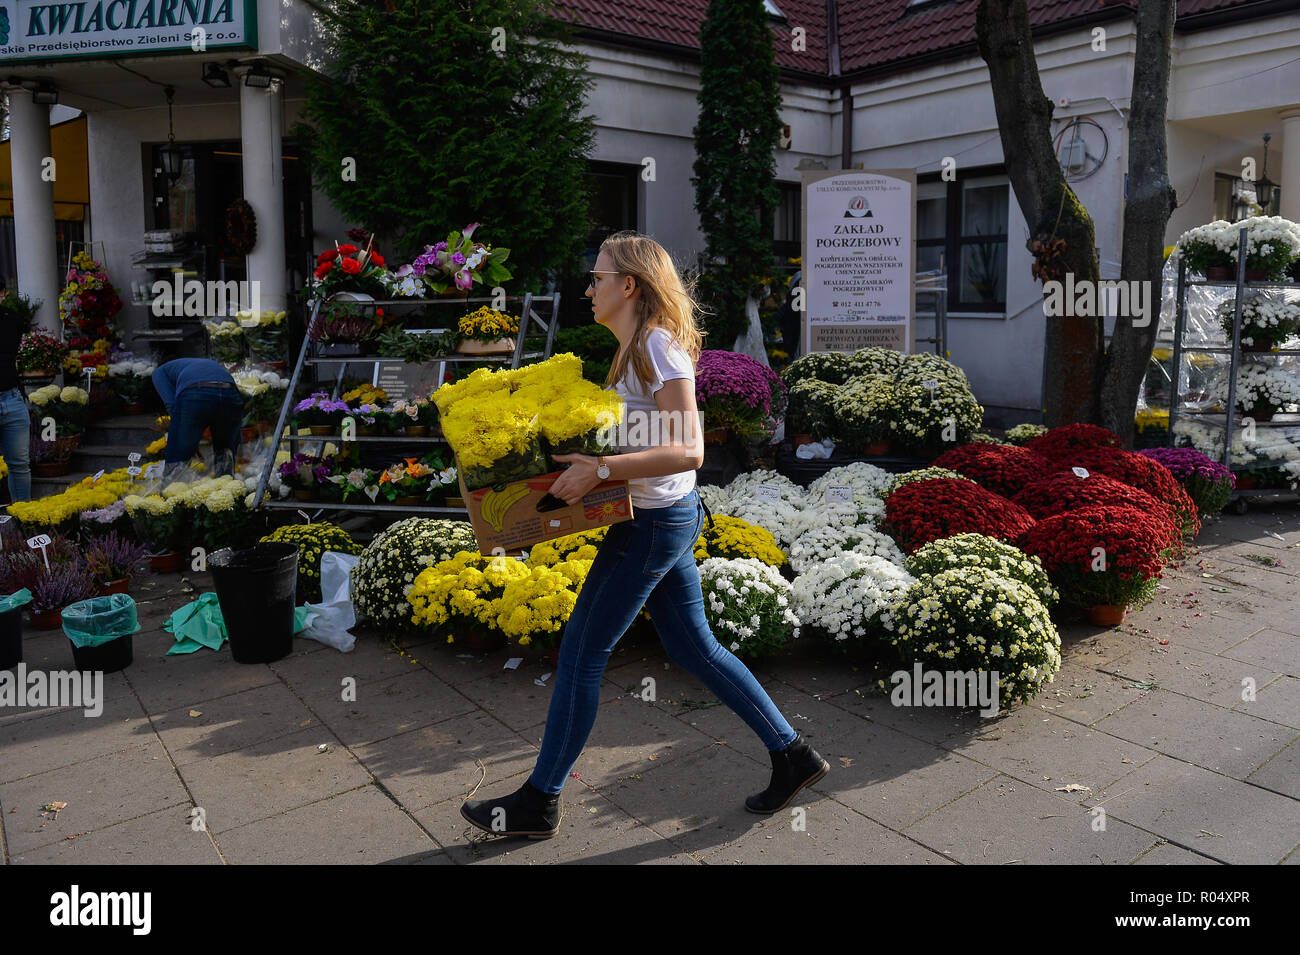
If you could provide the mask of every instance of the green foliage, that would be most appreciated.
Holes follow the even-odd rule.
[[[451,332],[440,335],[407,333],[402,327],[392,326],[380,333],[376,340],[378,354],[382,357],[401,358],[410,363],[424,363],[450,354],[455,348],[457,335]]]
[[[618,340],[608,329],[594,323],[584,326],[557,330],[553,347],[553,354],[571,352],[583,361],[583,378],[603,386],[618,348]]]
[[[292,130],[310,155],[316,183],[346,216],[385,238],[385,257],[394,268],[471,221],[484,223],[476,238],[510,248],[513,277],[524,288],[540,285],[548,271],[575,267],[589,231],[586,156],[595,140],[592,117],[580,115],[592,82],[585,73],[585,57],[559,47],[569,41],[567,26],[550,16],[542,0],[465,0],[433,6],[421,0],[324,0],[323,52],[336,73],[310,84],[302,121]],[[355,162],[354,182],[340,175],[348,158]]]
[[[774,180],[774,154],[781,132],[779,75],[774,61],[772,36],[763,5],[752,0],[711,0],[701,32],[700,116],[694,131],[697,155],[693,181],[701,228],[706,237],[699,287],[700,300],[712,314],[703,320],[711,348],[728,349],[746,326],[745,299],[771,267],[774,212],[780,196]]]

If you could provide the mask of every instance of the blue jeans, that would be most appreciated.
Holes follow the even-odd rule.
[[[193,386],[179,392],[173,401],[165,458],[167,467],[179,462],[188,462],[197,450],[205,429],[211,427],[216,474],[226,473],[221,452],[228,450],[230,454],[229,464],[233,464],[240,447],[240,430],[243,412],[243,400],[237,389]]]
[[[594,725],[602,676],[615,645],[645,605],[670,658],[702,682],[749,725],[772,752],[787,747],[797,735],[750,671],[716,640],[705,618],[703,593],[693,552],[705,515],[696,490],[672,505],[655,509],[637,509],[635,519],[610,526],[580,592],[563,637],[542,747],[530,783],[547,794],[560,793]]]
[[[30,448],[31,432],[31,421],[25,396],[21,388],[14,388],[0,393],[0,450],[9,469],[8,479],[11,498],[15,502],[31,500]]]

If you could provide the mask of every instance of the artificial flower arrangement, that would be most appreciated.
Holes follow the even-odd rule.
[[[61,367],[69,350],[67,345],[60,339],[40,331],[34,331],[23,334],[16,357],[16,367],[20,373],[53,373]]]
[[[287,460],[276,464],[277,472],[283,484],[295,491],[300,491],[306,494],[315,492],[320,480],[332,473],[332,459],[319,457],[299,451]]]
[[[243,330],[251,357],[254,361],[267,362],[284,362],[287,357],[286,343],[287,323],[285,310],[276,311],[266,310],[255,312],[250,309],[237,312],[235,318]]]
[[[89,392],[74,386],[61,387],[52,384],[35,390],[28,396],[37,435],[43,430],[42,422],[45,417],[52,417],[56,424],[56,434],[60,437],[79,435],[84,431],[88,410]]]
[[[776,428],[777,420],[785,413],[788,389],[781,377],[765,365],[747,355],[730,351],[705,349],[700,354],[695,377],[696,400],[707,430],[726,429],[744,438],[770,436]]]
[[[360,554],[364,548],[339,526],[328,522],[281,526],[263,538],[261,542],[276,542],[293,544],[299,548],[298,564],[297,603],[318,603],[322,598],[320,573],[322,557],[326,551],[352,555]]]
[[[1268,420],[1279,411],[1289,410],[1300,403],[1300,371],[1294,363],[1268,362],[1243,362],[1238,368],[1236,388],[1237,414],[1250,416],[1260,421]],[[1228,404],[1229,375],[1223,374],[1212,383],[1210,393],[1222,408]]]
[[[1097,447],[1108,447],[1123,448],[1124,442],[1118,435],[1102,427],[1085,423],[1073,423],[1068,425],[1051,429],[1027,442],[1025,446],[1034,452],[1053,461],[1062,461],[1068,466],[1068,460],[1078,452]]]
[[[1007,543],[979,534],[965,533],[930,542],[905,559],[904,566],[917,579],[932,577],[949,570],[960,570],[979,567],[989,570],[1004,578],[1018,581],[1028,586],[1049,610],[1061,597],[1038,558],[1029,556],[1019,549]]]
[[[387,629],[410,628],[412,624],[412,608],[406,597],[417,575],[423,570],[464,551],[478,553],[478,545],[468,522],[412,517],[393,524],[375,536],[362,552],[358,562],[352,571],[350,593],[359,616]]]
[[[461,318],[458,324],[458,333],[460,338],[489,343],[508,338],[513,338],[519,332],[519,318],[487,306],[483,306],[475,311]]]
[[[1006,431],[1006,440],[1010,443],[1022,447],[1035,438],[1043,434],[1048,430],[1046,426],[1039,424],[1023,423],[1014,426]]]
[[[429,246],[408,265],[404,265],[393,274],[391,284],[406,294],[424,295],[428,292],[439,295],[451,290],[471,290],[475,284],[485,284],[489,287],[498,287],[513,276],[505,266],[511,250],[473,241],[472,237],[481,223],[472,223],[459,232],[451,232],[445,241]]]
[[[978,533],[1013,543],[1034,525],[1034,518],[1022,507],[976,484],[963,480],[938,479],[908,483],[890,495],[886,503],[886,522],[884,528],[909,555],[929,542],[967,532]]]
[[[379,472],[377,483],[380,493],[387,503],[402,503],[404,499],[418,498],[421,504],[434,502],[453,488],[458,487],[455,469],[446,465],[439,450],[435,450],[422,459],[408,458]]]
[[[1050,461],[1029,448],[1012,445],[994,445],[982,443],[973,443],[957,447],[943,453],[933,463],[934,467],[953,470],[995,493],[1009,498],[1014,496],[1026,485],[1054,468]]]
[[[136,404],[142,402],[151,392],[153,374],[156,369],[156,363],[145,360],[127,360],[108,364],[108,382],[113,389],[127,404]]]
[[[1240,331],[1240,344],[1258,350],[1269,350],[1277,348],[1300,329],[1300,305],[1258,297],[1252,297],[1243,301]],[[1222,305],[1217,313],[1221,326],[1230,344],[1235,316],[1235,302],[1230,300]]]
[[[1026,553],[1039,558],[1061,595],[1063,603],[1082,609],[1098,606],[1133,607],[1148,602],[1154,595],[1162,574],[1162,553],[1168,544],[1168,528],[1164,521],[1137,508],[1119,505],[1093,505],[1044,518],[1024,535],[1020,544]]]
[[[694,547],[694,555],[697,563],[710,558],[737,559],[755,559],[771,567],[779,569],[787,564],[786,555],[777,544],[773,535],[765,529],[741,519],[723,514],[717,514],[705,523]]]
[[[1184,260],[1189,271],[1204,274],[1211,268],[1230,268],[1236,273],[1240,230],[1247,229],[1247,270],[1261,270],[1268,279],[1279,279],[1300,255],[1300,225],[1278,216],[1255,216],[1233,223],[1217,220],[1184,232],[1178,240],[1170,258],[1174,261]]]
[[[339,292],[350,292],[367,294],[377,298],[387,297],[387,287],[388,275],[384,258],[372,248],[371,242],[363,249],[351,243],[336,244],[336,248],[320,253],[316,258],[316,267],[306,290],[308,300],[317,299],[327,300]]]
[[[881,620],[906,669],[919,664],[923,670],[997,672],[1000,709],[1031,700],[1061,669],[1060,638],[1047,610],[1031,587],[984,567],[952,568],[917,580]],[[942,702],[951,706],[959,700],[946,698]],[[967,705],[977,705],[967,694]]]
[[[879,635],[882,615],[901,598],[914,580],[901,565],[882,557],[848,551],[811,566],[793,581],[791,592],[791,609],[803,625],[841,649],[846,649],[855,643],[860,646]]]
[[[799,637],[800,621],[791,608],[792,587],[776,569],[756,558],[730,558],[710,557],[700,564],[699,573],[706,618],[713,633],[721,644],[740,657],[753,659],[780,649],[791,639]]]
[[[460,381],[442,386],[432,396],[440,415],[444,435],[458,457],[467,490],[471,490],[547,473],[549,469],[542,443],[543,438],[553,450],[606,445],[614,426],[622,419],[622,405],[617,395],[583,379],[580,360],[567,352],[540,363],[512,370],[479,369]]]
[[[70,340],[81,339],[88,341],[100,339],[116,342],[119,336],[113,320],[124,306],[101,264],[84,251],[74,255],[65,280],[66,284],[59,298],[59,307],[65,333]]]
[[[342,419],[352,414],[352,410],[345,401],[330,398],[326,392],[316,392],[293,407],[293,419],[295,427],[329,428],[336,431],[341,425]]]
[[[227,364],[238,363],[244,360],[244,330],[237,321],[207,322],[204,327],[208,333],[213,360]]]
[[[1138,452],[1165,467],[1184,487],[1200,514],[1211,515],[1219,513],[1227,504],[1236,485],[1235,475],[1220,463],[1191,448],[1152,448]]]

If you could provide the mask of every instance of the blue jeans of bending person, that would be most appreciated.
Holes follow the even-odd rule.
[[[229,473],[240,448],[240,429],[243,412],[243,399],[234,387],[224,388],[196,385],[179,392],[173,401],[165,459],[168,468],[177,463],[189,461],[197,450],[205,429],[211,427],[215,474]],[[229,458],[222,454],[229,451]]]
[[[31,421],[25,396],[21,388],[14,388],[0,393],[0,450],[9,469],[9,486],[11,498],[14,502],[29,501],[31,496],[30,448],[31,432]]]
[[[635,519],[610,526],[589,571],[567,625],[560,651],[542,747],[530,783],[547,794],[560,793],[588,738],[595,721],[601,680],[614,647],[645,605],[670,658],[702,682],[749,725],[771,751],[783,749],[795,740],[796,733],[749,670],[715,638],[706,620],[704,599],[693,549],[705,518],[697,490],[672,505],[655,509],[636,509]]]

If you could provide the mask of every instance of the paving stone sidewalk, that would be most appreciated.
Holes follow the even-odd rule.
[[[1282,506],[1208,523],[1188,561],[1169,572],[1159,598],[1112,631],[1078,624],[1064,630],[1064,664],[1054,683],[1032,703],[988,720],[938,709],[895,708],[850,666],[805,640],[790,656],[753,668],[782,711],[830,761],[833,770],[790,812],[762,818],[744,811],[744,796],[764,788],[771,767],[764,748],[745,725],[650,641],[619,647],[606,674],[595,731],[566,788],[562,832],[549,841],[499,840],[470,829],[457,812],[463,797],[506,795],[527,779],[539,748],[551,689],[534,681],[550,669],[539,655],[504,671],[509,652],[471,656],[424,640],[393,647],[377,634],[364,634],[349,655],[300,638],[292,656],[271,665],[236,665],[227,650],[167,657],[173,639],[160,628],[170,612],[211,586],[206,575],[160,577],[136,588],[142,623],[131,668],[105,678],[104,712],[0,707],[0,845],[6,863],[662,863],[677,864],[866,863],[933,864],[1079,863],[1142,864],[1300,863],[1300,510]],[[71,669],[70,646],[61,632],[28,632],[23,650],[28,669]],[[356,702],[342,701],[343,677],[356,680]],[[645,677],[656,679],[655,702],[640,699]]]

